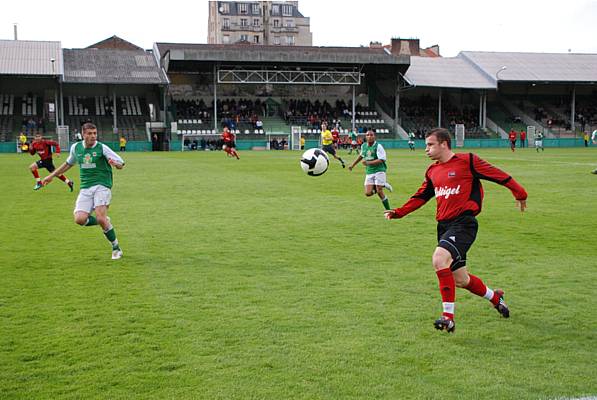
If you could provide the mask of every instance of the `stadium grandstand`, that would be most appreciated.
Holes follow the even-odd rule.
[[[507,133],[512,129],[519,131],[531,126],[545,134],[547,146],[580,146],[582,132],[597,130],[597,54],[508,53],[463,51],[455,57],[441,57],[437,46],[421,50],[416,39],[392,39],[392,46],[373,44],[369,47],[322,47],[189,44],[156,42],[151,50],[144,50],[125,40],[114,36],[83,49],[62,49],[60,42],[0,40],[0,152],[14,152],[19,131],[31,135],[39,130],[49,137],[70,141],[82,122],[90,120],[99,126],[100,140],[114,144],[121,134],[128,140],[130,150],[177,150],[189,148],[208,148],[219,136],[222,126],[227,125],[235,132],[240,149],[264,148],[273,136],[291,141],[292,131],[306,137],[308,146],[317,144],[322,122],[338,129],[341,135],[374,127],[385,147],[405,147],[409,131],[421,139],[431,127],[444,126],[453,132],[461,126],[465,146],[505,146]],[[58,132],[68,132],[65,140]]]
[[[199,138],[217,137],[223,125],[228,125],[244,142],[245,149],[267,143],[267,135],[289,135],[292,126],[296,127],[309,139],[318,140],[322,121],[337,126],[341,134],[347,134],[349,129],[375,127],[382,136],[393,138],[396,130],[393,114],[386,114],[378,106],[378,86],[391,87],[395,92],[399,84],[399,78],[408,68],[408,57],[393,55],[384,49],[323,47],[226,45],[156,43],[154,50],[170,80],[169,90],[172,102],[170,109],[172,120],[177,122],[174,131],[180,140],[191,143]]]
[[[116,142],[121,134],[132,142],[147,143],[156,132],[161,144],[169,142],[164,135],[163,112],[168,81],[167,77],[160,68],[151,51],[145,51],[130,44],[123,49],[124,40],[113,37],[99,43],[100,47],[90,47],[83,49],[62,49],[59,42],[23,41],[0,41],[0,133],[0,142],[14,142],[17,134],[22,131],[29,136],[40,130],[45,136],[56,136],[61,142],[72,140],[72,136],[84,122],[91,121],[98,125],[101,141]],[[68,135],[64,138],[57,134],[61,128]],[[116,48],[111,48],[111,43],[117,43]]]
[[[401,98],[400,120],[405,129],[414,130],[421,134],[432,126],[445,126],[453,131],[456,124],[465,124],[468,137],[488,137],[494,135],[504,140],[511,129],[518,131],[533,126],[552,139],[571,139],[577,142],[583,131],[591,131],[597,128],[597,55],[589,54],[512,53],[502,52],[466,52],[452,58],[411,57],[411,65],[404,78],[410,86]]]

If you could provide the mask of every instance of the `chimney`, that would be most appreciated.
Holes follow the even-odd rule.
[[[15,41],[18,40],[17,29],[17,23],[14,23],[14,39]]]
[[[420,54],[419,39],[413,39],[392,38],[391,43],[391,53],[395,55],[404,55],[419,56]]]

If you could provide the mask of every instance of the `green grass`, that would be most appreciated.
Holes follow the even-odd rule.
[[[110,215],[126,256],[118,262],[110,260],[110,246],[97,227],[82,228],[71,221],[75,198],[58,179],[39,192],[32,191],[34,181],[27,169],[31,156],[1,155],[0,233],[0,399],[356,399],[441,398],[552,399],[597,395],[597,331],[596,306],[597,249],[595,245],[597,177],[588,173],[597,166],[597,150],[580,148],[536,151],[478,150],[477,154],[509,172],[529,190],[528,213],[520,214],[509,191],[488,181],[478,237],[469,254],[469,269],[490,286],[504,288],[513,317],[502,320],[486,301],[459,289],[457,293],[457,331],[453,336],[433,330],[432,321],[442,312],[436,279],[430,260],[435,244],[434,202],[401,220],[384,221],[380,200],[362,195],[363,168],[348,172],[334,162],[324,176],[312,179],[300,171],[297,152],[241,152],[241,161],[227,159],[222,152],[126,153],[127,168],[116,172]],[[389,195],[393,208],[400,205],[420,186],[428,161],[421,151],[389,150],[389,179],[396,191]],[[78,170],[69,171],[78,183]]]

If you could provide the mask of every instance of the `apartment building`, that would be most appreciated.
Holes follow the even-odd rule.
[[[208,44],[224,44],[247,43],[258,45],[303,46],[312,46],[312,34],[310,30],[310,19],[302,15],[298,9],[298,1],[257,1],[249,2],[227,1],[209,1],[208,40]]]

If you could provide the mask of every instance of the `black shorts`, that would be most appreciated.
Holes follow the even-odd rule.
[[[43,168],[47,169],[50,173],[54,171],[55,169],[55,167],[51,158],[49,159],[41,160],[41,159],[36,162],[37,167],[39,168]]]
[[[333,144],[328,144],[330,145],[324,145],[322,146],[322,150],[324,150],[326,152],[335,156],[336,155],[336,151]]]
[[[475,241],[478,229],[478,224],[476,218],[471,215],[462,215],[451,220],[438,222],[437,228],[438,246],[445,249],[450,252],[453,260],[450,269],[454,271],[462,267],[466,266],[466,258],[467,252]]]

